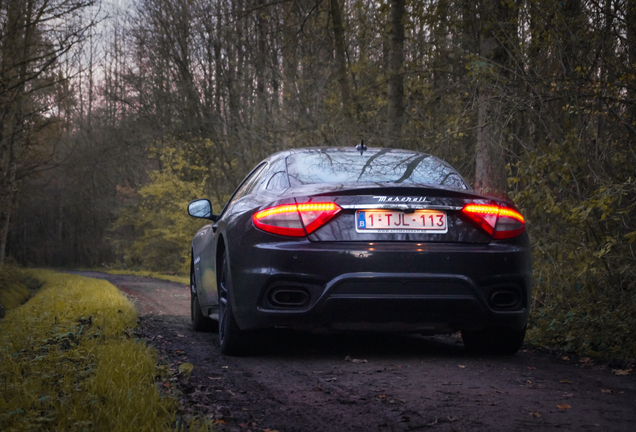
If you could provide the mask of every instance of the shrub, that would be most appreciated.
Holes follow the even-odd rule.
[[[516,174],[508,180],[515,189],[512,197],[525,214],[533,246],[533,263],[535,279],[535,297],[528,336],[530,342],[593,356],[627,359],[636,358],[636,260],[633,248],[636,237],[636,182],[633,177],[633,165],[626,153],[616,149],[607,160],[606,169],[599,163],[593,172],[588,163],[588,155],[574,135],[564,143],[547,145],[543,150],[530,153],[510,170]]]

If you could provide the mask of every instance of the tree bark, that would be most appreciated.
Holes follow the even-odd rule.
[[[627,42],[628,58],[629,74],[636,74],[636,0],[627,0],[626,20],[627,26]],[[628,105],[626,111],[626,123],[628,127],[632,147],[636,138],[636,86],[630,85],[627,93],[628,99]]]
[[[636,68],[636,0],[627,0],[626,20],[627,30],[627,43],[629,59],[629,64],[631,68]]]
[[[392,141],[399,140],[401,136],[403,118],[404,114],[404,78],[403,74],[404,54],[404,46],[405,34],[404,30],[403,19],[405,12],[405,0],[390,0],[390,7],[389,55],[388,70],[388,93],[387,116],[387,140]]]
[[[352,120],[351,98],[346,69],[345,42],[343,26],[339,0],[330,0],[330,11],[333,23],[336,67],[336,74],[340,89],[342,103],[345,119],[348,123]]]
[[[492,70],[484,70],[478,98],[478,126],[476,152],[475,177],[475,188],[477,192],[498,197],[506,198],[505,143],[505,133],[499,119],[502,108],[498,102],[497,93],[503,93],[500,82],[505,82],[505,74],[502,67],[507,64],[512,51],[511,42],[515,38],[511,24],[515,7],[499,0],[486,0],[482,3],[481,14],[481,23],[480,55],[486,59]]]
[[[265,94],[265,66],[267,55],[267,45],[266,47],[267,39],[267,32],[268,22],[265,16],[265,10],[263,10],[264,4],[264,0],[258,0],[257,17],[257,47],[256,70],[257,92],[258,103],[263,103]]]
[[[283,105],[288,115],[293,111],[291,107],[296,94],[296,84],[297,60],[296,51],[297,49],[295,4],[295,0],[289,0],[283,4],[283,46],[282,50],[283,64]]]

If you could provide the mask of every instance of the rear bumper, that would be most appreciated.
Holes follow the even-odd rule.
[[[526,235],[514,242],[483,245],[435,243],[431,244],[403,243],[316,242],[300,241],[246,245],[237,240],[230,249],[232,288],[231,301],[238,325],[243,329],[254,329],[280,326],[316,330],[388,330],[439,333],[464,329],[478,329],[494,324],[521,330],[526,325],[531,292],[531,263],[528,241]],[[272,296],[277,291],[305,293],[302,304],[286,305],[276,304]],[[502,306],[500,299],[513,299]]]

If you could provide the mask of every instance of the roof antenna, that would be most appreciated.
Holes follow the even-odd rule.
[[[360,152],[361,156],[363,153],[363,152],[367,150],[367,148],[363,141],[363,139],[361,139],[361,143],[356,146],[356,150]]]

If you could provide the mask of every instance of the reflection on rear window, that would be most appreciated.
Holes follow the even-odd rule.
[[[291,185],[297,185],[323,183],[339,184],[344,183],[391,183],[437,185],[462,189],[468,188],[459,174],[451,167],[443,161],[430,155],[385,149],[375,151],[369,150],[362,155],[358,152],[346,150],[318,149],[294,154],[287,157],[287,168]]]

